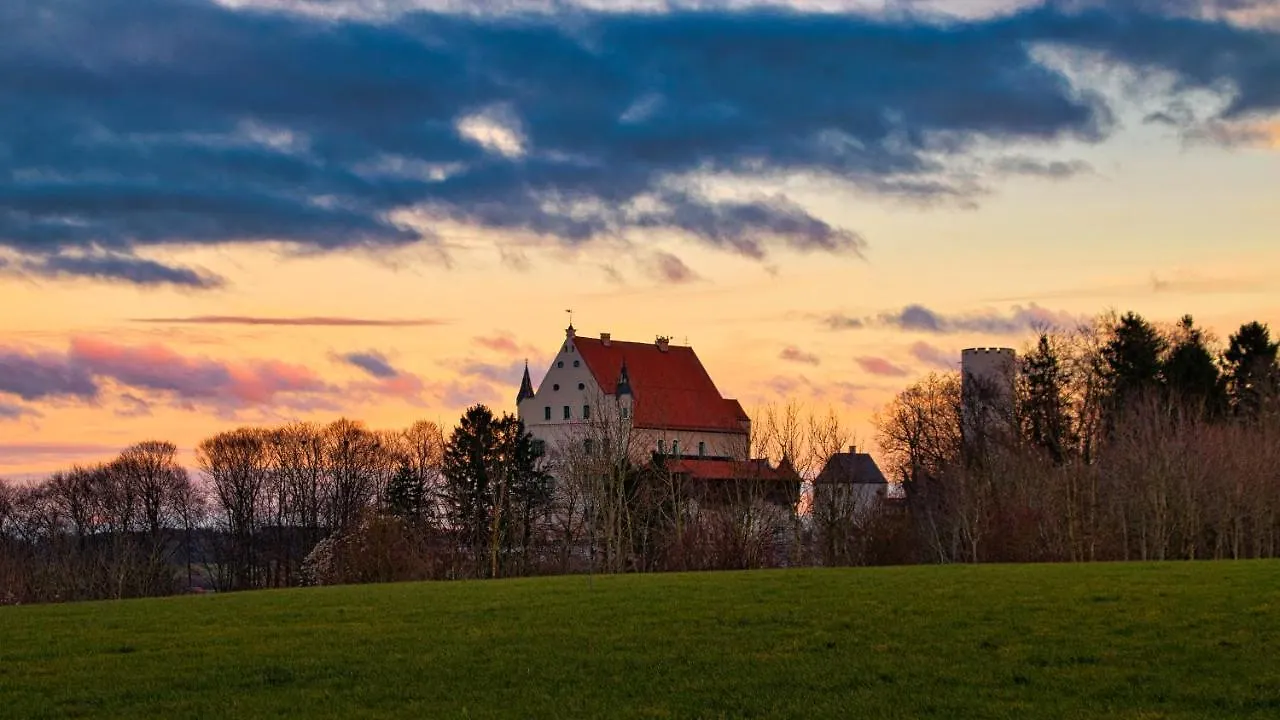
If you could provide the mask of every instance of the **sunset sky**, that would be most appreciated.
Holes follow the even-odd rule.
[[[570,307],[579,333],[650,342],[659,333],[693,345],[723,393],[750,408],[791,398],[821,409],[832,406],[872,443],[871,414],[918,375],[955,366],[963,346],[1024,346],[1036,321],[1066,325],[1111,307],[1167,322],[1188,311],[1220,337],[1255,318],[1280,329],[1280,5],[1272,0],[963,0],[879,2],[427,2],[423,0],[3,0],[0,20],[0,477],[24,477],[110,456],[133,441],[172,439],[187,460],[201,437],[239,425],[356,417],[379,429],[430,419],[447,425],[475,401],[511,412],[525,357],[537,381],[560,343]]]

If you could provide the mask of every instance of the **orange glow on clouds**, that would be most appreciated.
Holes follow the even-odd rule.
[[[1263,135],[1268,146],[1272,149],[1280,150],[1280,121],[1276,121],[1262,127]]]

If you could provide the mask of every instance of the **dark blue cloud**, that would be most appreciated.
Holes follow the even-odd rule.
[[[143,286],[175,285],[201,289],[221,287],[225,282],[220,276],[201,270],[169,265],[127,254],[111,253],[83,255],[54,254],[26,260],[16,265],[19,271],[45,278],[83,277],[109,281],[118,281]],[[0,262],[0,271],[6,270],[5,265]]]
[[[1180,89],[1218,90],[1226,86],[1232,90],[1232,97],[1222,115],[1222,119],[1237,119],[1280,111],[1280,32],[1273,28],[1252,28],[1191,16],[1228,10],[1273,7],[1274,2],[1253,0],[1055,0],[1021,18],[1031,37],[1098,52],[1114,63],[1141,70],[1172,73]]]
[[[49,353],[32,353],[14,348],[0,348],[0,394],[12,395],[28,401],[50,398],[75,398],[83,400],[92,400],[98,396],[99,387],[91,371],[82,364],[64,355]]]
[[[1055,180],[1060,179],[1066,179],[1080,174],[1092,172],[1093,168],[1089,163],[1077,160],[1073,161],[1045,161],[1023,156],[999,158],[992,163],[992,169],[1000,174],[1038,177]]]
[[[29,417],[33,416],[38,417],[40,413],[30,408],[0,400],[0,421],[11,420],[16,420],[25,417]]]
[[[980,312],[950,314],[934,310],[921,304],[910,304],[898,310],[883,312],[871,317],[855,317],[838,313],[817,317],[824,326],[833,331],[869,328],[889,328],[906,332],[932,334],[976,333],[984,334],[1009,335],[1025,334],[1048,328],[1071,329],[1079,326],[1088,319],[1065,311],[1056,311],[1031,303],[1027,305],[1012,305],[1006,313],[988,309]]]
[[[433,216],[492,229],[534,231],[568,244],[634,230],[673,230],[723,250],[761,259],[774,248],[857,254],[864,242],[854,230],[828,225],[781,195],[715,200],[688,178],[705,174],[813,173],[888,194],[930,197],[966,194],[971,188],[948,174],[947,158],[965,154],[975,142],[1106,138],[1112,124],[1110,108],[1034,58],[1036,43],[1053,42],[1096,51],[1118,64],[1172,72],[1185,88],[1236,88],[1224,118],[1271,112],[1280,107],[1280,44],[1277,33],[1163,12],[1156,3],[1127,0],[1054,2],[1010,15],[947,23],[767,10],[469,15],[414,12],[376,23],[227,8],[205,0],[5,0],[0,9],[0,167],[0,242],[54,273],[203,286],[218,282],[191,269],[119,264],[118,259],[150,244],[284,241],[320,250],[392,246],[419,241],[423,232],[396,222],[394,211],[415,206]],[[502,138],[479,141],[458,129],[466,116],[505,126]]]
[[[368,351],[364,352],[353,352],[340,355],[339,359],[362,370],[374,378],[383,379],[399,377],[400,373],[388,360],[383,354],[376,351]]]

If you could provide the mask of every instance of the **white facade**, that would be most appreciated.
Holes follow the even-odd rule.
[[[535,440],[541,441],[548,456],[553,457],[584,451],[599,451],[609,444],[611,453],[625,451],[635,462],[645,462],[653,452],[689,457],[749,459],[749,421],[743,421],[741,432],[632,426],[636,404],[646,402],[642,389],[638,399],[630,393],[616,396],[616,380],[611,380],[603,388],[577,349],[575,331],[570,327],[559,351],[533,394],[518,401],[517,414]]]
[[[602,401],[606,394],[597,384],[593,375],[577,352],[572,334],[569,334],[533,396],[518,402],[517,414],[534,437],[545,442],[549,449],[557,445],[567,432],[590,420],[603,420],[596,415],[605,410]]]

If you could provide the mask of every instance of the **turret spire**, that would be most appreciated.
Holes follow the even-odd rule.
[[[630,383],[629,375],[625,358],[624,357],[621,367],[615,390],[615,396],[619,398],[625,395],[627,396],[632,395],[632,389]]]
[[[530,377],[527,359],[526,358],[523,376],[517,399],[517,406],[526,399],[533,398],[535,394]]]

